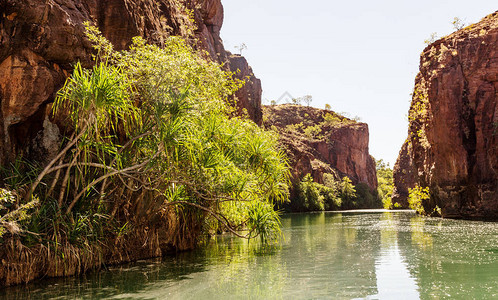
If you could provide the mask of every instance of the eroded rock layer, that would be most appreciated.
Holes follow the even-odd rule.
[[[430,188],[430,200],[422,204],[428,214],[438,206],[443,216],[452,217],[498,219],[498,47],[498,12],[486,17],[478,23],[469,26],[435,42],[427,47],[421,55],[420,71],[416,78],[414,91],[409,116],[409,136],[401,152],[394,170],[394,175],[396,188],[394,201],[406,204],[407,189],[417,185]]]
[[[247,81],[246,85],[236,94],[240,110],[245,109],[251,118],[259,124],[261,120],[261,84],[243,57],[232,55],[224,49],[220,35],[220,31],[223,21],[223,7],[220,0],[189,0],[181,2],[174,0],[110,0],[106,1],[86,0],[2,0],[0,4],[0,165],[4,165],[21,153],[33,159],[41,159],[48,156],[57,148],[58,139],[58,129],[49,121],[48,114],[56,93],[62,86],[70,72],[74,63],[80,61],[87,67],[91,65],[91,43],[85,38],[83,22],[90,21],[97,26],[118,50],[127,48],[134,36],[141,36],[150,42],[161,45],[167,35],[181,35],[187,37],[189,28],[195,24],[193,44],[201,49],[206,50],[211,59],[225,65],[227,69],[235,72],[240,69],[236,76]]]

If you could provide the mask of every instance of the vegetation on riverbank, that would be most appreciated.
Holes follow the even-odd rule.
[[[400,204],[393,204],[391,199],[394,187],[393,176],[393,171],[387,163],[387,166],[381,158],[380,160],[376,160],[376,166],[378,185],[377,192],[378,190],[378,195],[382,202],[384,208],[389,209],[398,208]]]
[[[431,198],[430,191],[429,187],[423,188],[417,185],[413,188],[409,189],[409,194],[408,199],[409,207],[414,210],[419,214],[423,215],[427,215],[435,217],[441,217],[441,208],[437,205],[431,210],[427,210],[426,208],[431,206],[430,203]]]
[[[205,234],[229,230],[240,237],[251,238],[259,237],[263,243],[270,243],[278,239],[280,232],[278,213],[274,209],[274,203],[288,199],[288,167],[283,153],[279,150],[275,134],[261,129],[251,121],[241,117],[233,117],[234,109],[230,103],[231,95],[244,83],[233,79],[232,74],[222,70],[219,65],[207,61],[180,38],[170,36],[161,49],[136,37],[128,51],[114,51],[112,45],[93,27],[87,26],[88,35],[96,48],[95,67],[86,70],[78,63],[53,105],[54,117],[66,127],[60,153],[42,168],[29,162],[10,168],[3,184],[7,189],[1,190],[0,217],[1,259],[5,261],[0,272],[0,285],[26,281],[43,275],[56,276],[74,274],[110,261],[127,261],[124,257],[143,256],[141,247],[153,256],[168,250],[192,249]],[[136,249],[122,250],[132,244]]]
[[[345,175],[341,180],[336,180],[334,175],[326,173],[323,176],[323,184],[314,181],[310,174],[305,175],[297,186],[297,196],[293,198],[288,206],[290,211],[310,211],[339,210],[363,208],[377,208],[381,206],[376,195],[371,193],[367,185],[361,184],[354,185],[350,179]]]
[[[376,160],[376,167],[378,184],[377,195],[371,192],[367,185],[360,183],[354,186],[350,179],[346,176],[340,180],[334,179],[338,177],[328,173],[323,174],[323,183],[314,182],[310,174],[305,175],[298,186],[298,191],[296,199],[291,199],[290,210],[299,211],[316,211],[365,208],[377,208],[382,206],[386,209],[398,208],[391,203],[391,199],[393,188],[393,170],[382,160]]]

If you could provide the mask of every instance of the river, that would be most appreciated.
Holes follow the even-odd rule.
[[[498,299],[498,223],[456,220],[421,217],[409,211],[375,211],[330,212],[283,215],[282,220],[284,238],[279,245],[271,249],[263,249],[255,240],[250,242],[227,235],[217,236],[197,250],[154,260],[142,261],[127,265],[110,267],[104,271],[90,273],[76,278],[46,279],[27,285],[0,290],[0,298],[17,299],[182,299],[424,299]]]

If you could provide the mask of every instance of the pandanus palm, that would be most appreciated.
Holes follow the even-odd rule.
[[[130,211],[122,208],[132,206],[136,210],[133,214],[140,215],[139,208],[148,213],[141,222],[146,222],[150,216],[173,210],[180,222],[197,222],[178,231],[180,235],[190,235],[189,229],[207,224],[205,218],[214,218],[224,230],[229,230],[241,236],[236,230],[246,227],[248,231],[245,237],[259,236],[265,241],[271,241],[278,232],[278,216],[273,209],[273,202],[285,199],[287,194],[288,168],[282,153],[278,149],[276,137],[246,119],[229,117],[234,108],[229,105],[229,96],[243,83],[232,79],[232,74],[222,71],[219,65],[204,60],[183,41],[173,37],[167,40],[163,49],[147,44],[141,38],[135,38],[129,51],[114,52],[108,42],[97,36],[98,32],[90,28],[89,32],[90,40],[103,44],[97,48],[101,57],[92,69],[88,70],[77,64],[73,74],[59,94],[54,106],[54,114],[68,117],[72,134],[59,154],[49,163],[30,189],[28,199],[48,174],[54,174],[50,179],[47,195],[56,194],[59,210],[65,207],[65,214],[79,223],[97,219],[84,217],[87,210],[109,219],[121,217],[131,225]]]

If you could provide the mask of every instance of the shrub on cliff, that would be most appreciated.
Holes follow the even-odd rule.
[[[421,214],[425,214],[424,203],[430,199],[429,191],[429,187],[423,188],[417,185],[416,187],[409,189],[409,195],[408,199],[409,207],[414,210],[418,213]]]

